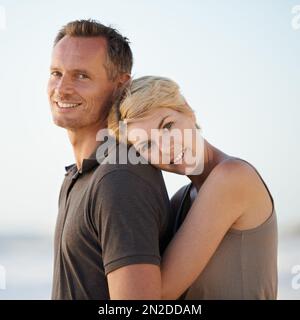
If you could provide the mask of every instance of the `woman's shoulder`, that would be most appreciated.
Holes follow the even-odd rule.
[[[224,160],[215,167],[210,178],[212,183],[221,188],[227,193],[231,193],[233,202],[240,203],[243,209],[243,213],[233,227],[240,229],[245,229],[259,225],[271,215],[274,205],[272,196],[265,182],[255,167],[247,161],[239,158],[233,158],[233,157]]]
[[[225,185],[234,184],[243,185],[244,181],[248,183],[257,179],[257,172],[253,165],[247,161],[239,158],[233,157],[228,157],[218,163],[211,172],[207,178],[207,180],[216,180],[219,184],[222,180]]]
[[[262,179],[254,167],[248,162],[238,158],[228,157],[215,166],[208,176],[200,189],[201,193],[209,193],[212,197],[216,197],[221,201],[229,201],[238,205],[245,210],[250,206],[253,206],[254,202],[261,201],[261,198],[266,194],[266,188]]]
[[[213,169],[210,173],[201,187],[202,191],[205,191],[205,189],[218,188],[216,189],[222,188],[228,190],[228,188],[233,190],[236,189],[240,191],[244,188],[249,188],[258,178],[256,170],[250,163],[245,160],[239,158],[233,157],[227,157],[218,163]],[[171,198],[171,205],[173,209],[177,210],[181,204],[187,193],[191,191],[193,186],[191,182],[189,184],[182,186]]]
[[[221,178],[227,180],[227,184],[234,183],[247,189],[251,189],[253,192],[257,189],[252,187],[256,187],[259,185],[268,192],[271,197],[270,192],[264,180],[261,175],[255,167],[255,166],[246,160],[240,158],[234,157],[228,157],[222,161],[215,167],[211,173],[210,177],[218,180],[219,182]]]

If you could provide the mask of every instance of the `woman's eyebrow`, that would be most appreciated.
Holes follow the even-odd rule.
[[[158,128],[161,129],[163,123],[166,118],[170,116],[168,115],[164,117],[163,117],[160,122]]]

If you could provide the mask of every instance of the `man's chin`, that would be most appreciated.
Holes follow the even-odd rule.
[[[71,121],[66,121],[66,119],[62,119],[59,117],[53,116],[53,121],[56,126],[69,130],[73,130],[76,129],[75,126],[76,128],[75,124],[70,122]]]

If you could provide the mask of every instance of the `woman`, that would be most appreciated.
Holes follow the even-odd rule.
[[[276,299],[277,293],[277,231],[276,216],[272,197],[266,185],[254,167],[245,161],[229,155],[216,148],[207,141],[199,138],[199,129],[193,112],[180,92],[177,84],[166,78],[148,76],[133,80],[109,116],[109,126],[119,139],[127,139],[141,155],[157,168],[179,174],[186,174],[191,181],[190,185],[179,190],[171,200],[172,208],[178,212],[177,232],[164,253],[161,266],[162,286],[162,299],[176,299],[180,297],[187,299]],[[119,129],[119,121],[127,122],[127,131],[125,135]],[[184,139],[186,130],[190,131],[189,139]]]

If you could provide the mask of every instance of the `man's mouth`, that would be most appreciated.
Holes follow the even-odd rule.
[[[61,102],[55,101],[55,103],[59,108],[64,109],[75,108],[81,105],[81,103],[75,103],[65,102]]]

